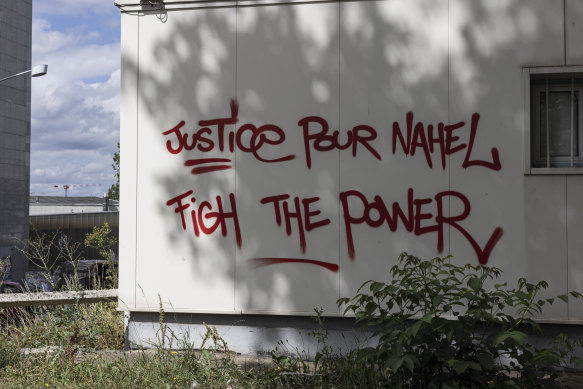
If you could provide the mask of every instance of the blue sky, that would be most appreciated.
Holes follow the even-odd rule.
[[[120,18],[119,11],[110,0],[33,0],[32,43],[32,66],[45,63],[50,66],[47,75],[33,79],[31,97],[31,195],[64,195],[63,185],[71,185],[68,196],[102,195],[115,181],[111,164],[119,137]]]

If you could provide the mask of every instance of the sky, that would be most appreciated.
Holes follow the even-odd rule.
[[[120,29],[120,13],[111,0],[33,0],[32,41],[32,65],[48,64],[48,72],[45,76],[33,78],[31,85],[31,142],[30,195],[44,195],[61,196],[65,194],[64,185],[69,185],[68,196],[102,196],[115,181],[112,164],[119,140]]]

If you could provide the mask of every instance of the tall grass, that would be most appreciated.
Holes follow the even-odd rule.
[[[305,355],[302,350],[287,350],[285,341],[280,342],[280,348],[273,351],[271,359],[248,366],[241,366],[241,357],[230,351],[214,327],[206,325],[206,332],[199,342],[177,337],[166,324],[164,310],[160,305],[158,339],[150,350],[123,352],[124,314],[116,310],[116,303],[97,303],[38,308],[14,321],[0,326],[0,388],[182,388],[227,389],[250,388],[379,388],[390,387],[387,378],[396,372],[396,368],[383,368],[383,358],[363,357],[363,348],[343,354],[329,345],[326,325],[321,311],[316,310],[317,330],[312,333],[319,345],[318,352],[313,356]],[[376,309],[369,309],[360,321],[378,326],[378,315]],[[560,381],[544,379],[528,387],[560,387]],[[398,387],[412,388],[410,379]],[[403,324],[408,331],[413,322],[408,320]],[[445,321],[442,326],[458,325],[454,322]],[[72,281],[68,284],[76,288],[80,286]],[[407,288],[395,290],[414,291],[418,289]],[[468,285],[474,285],[473,278],[469,278]],[[394,327],[385,327],[392,334]],[[202,345],[199,349],[194,348],[194,343]],[[362,298],[364,291],[353,299]],[[489,383],[478,387],[493,387]],[[370,289],[376,293],[378,289],[374,286]],[[339,304],[347,300],[341,299]]]
[[[352,355],[343,356],[325,345],[326,332],[322,329],[313,334],[322,340],[321,352],[317,354],[317,361],[307,361],[307,356],[293,358],[274,351],[272,358],[242,366],[241,357],[230,351],[213,326],[206,326],[206,333],[198,344],[202,344],[201,349],[195,349],[189,338],[178,338],[166,327],[161,310],[159,341],[151,350],[123,352],[123,313],[116,311],[115,303],[97,303],[95,304],[46,307],[34,312],[34,316],[17,324],[7,325],[0,332],[0,387],[13,388],[139,388],[289,388],[376,388],[374,370],[362,369]]]

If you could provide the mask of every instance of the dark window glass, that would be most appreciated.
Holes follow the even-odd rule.
[[[549,135],[550,145],[549,149],[551,157],[571,157],[571,92],[549,92],[549,102],[548,106],[549,120]],[[540,156],[546,158],[547,154],[547,136],[546,131],[547,121],[546,92],[540,92],[540,128],[541,132],[540,137]],[[573,138],[574,148],[573,152],[575,156],[579,155],[578,146],[578,110],[574,109],[574,118]],[[578,94],[576,91],[574,95],[575,98],[574,107],[578,107]]]

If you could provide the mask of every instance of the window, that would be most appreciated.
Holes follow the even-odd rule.
[[[530,151],[529,172],[550,174],[557,173],[563,174],[574,173],[583,174],[583,72],[571,72],[565,71],[549,72],[552,68],[535,69],[529,73],[530,109]]]

